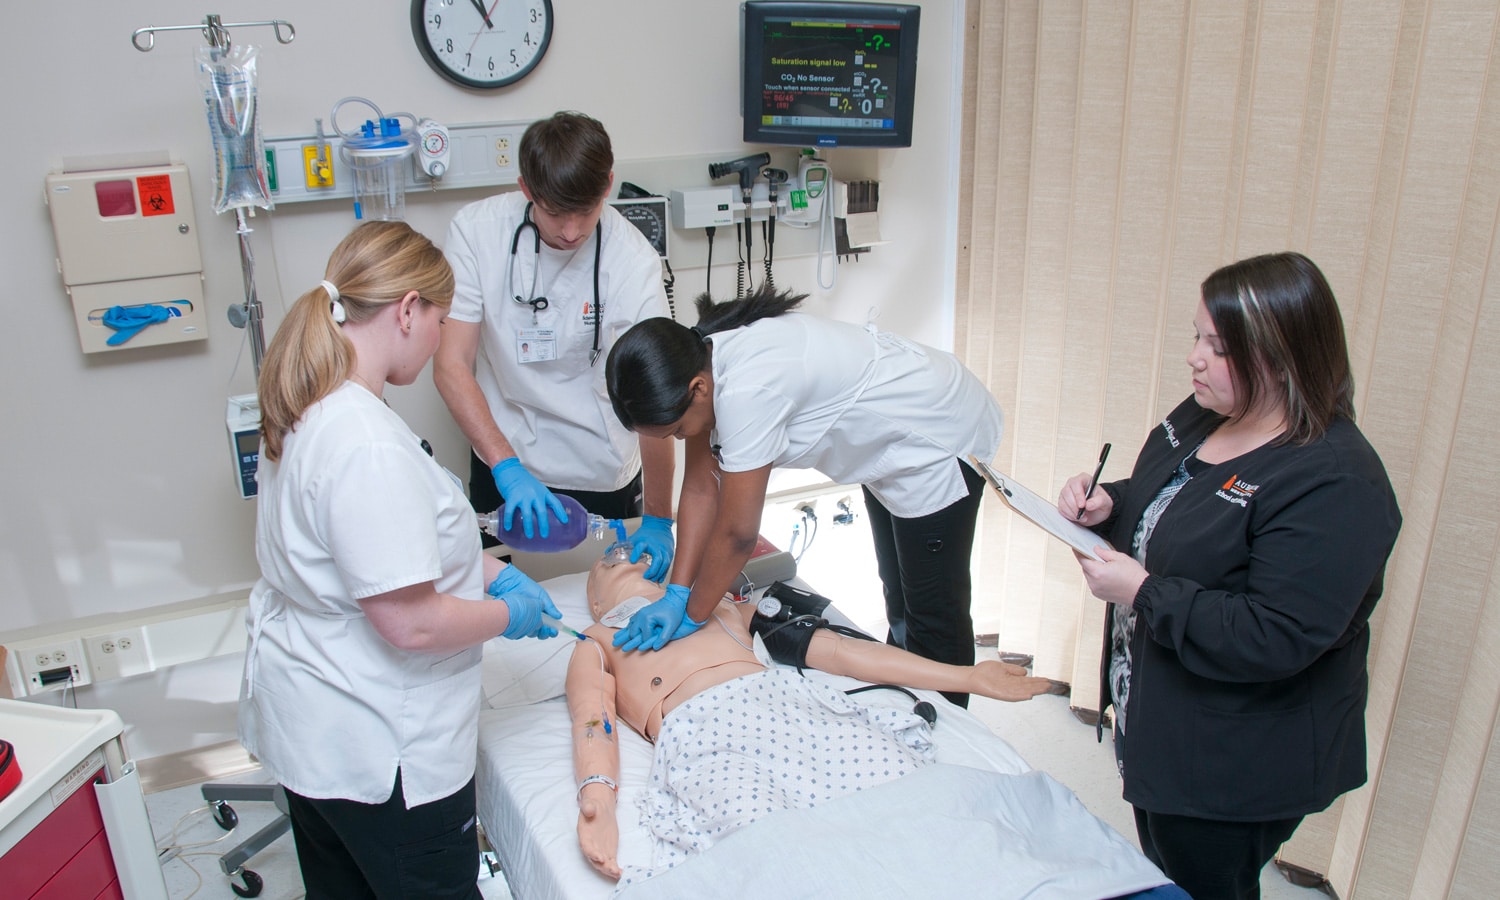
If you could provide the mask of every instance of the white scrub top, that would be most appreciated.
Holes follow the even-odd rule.
[[[599,295],[603,308],[599,359],[591,367],[589,358],[593,343],[595,236],[573,251],[557,251],[543,243],[538,255],[534,231],[528,228],[521,235],[513,261],[509,250],[528,201],[518,190],[488,198],[461,208],[450,225],[445,251],[455,276],[455,293],[449,319],[482,324],[475,374],[495,422],[526,468],[542,482],[552,488],[605,492],[624,488],[640,470],[639,439],[620,424],[608,399],[604,373],[607,354],[620,334],[641,319],[668,316],[660,259],[640,231],[608,204],[601,218],[603,241],[599,259]],[[525,300],[532,298],[532,274],[536,274],[535,295],[547,297],[549,306],[535,314]],[[550,348],[542,339],[547,329],[553,333]]]
[[[896,517],[913,518],[939,511],[969,494],[958,459],[972,454],[988,462],[998,450],[1002,428],[1001,407],[979,381],[953,355],[866,327],[794,312],[711,335],[715,425],[712,437],[725,471],[750,471],[766,465],[816,469],[837,482],[867,486]]]
[[[432,459],[403,420],[364,388],[350,381],[307,410],[285,440],[280,461],[260,460],[256,549],[262,576],[252,590],[247,615],[250,637],[240,709],[240,740],[288,790],[308,797],[378,803],[389,799],[399,766],[406,805],[412,807],[446,797],[463,787],[473,775],[477,744],[481,647],[436,654],[405,652],[385,642],[365,616],[358,600],[430,580],[438,591],[476,600],[485,598],[480,543],[473,512],[456,480]]]

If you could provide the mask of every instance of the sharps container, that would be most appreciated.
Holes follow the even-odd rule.
[[[415,145],[408,135],[403,133],[398,119],[393,117],[363,123],[358,135],[346,136],[340,146],[342,158],[354,175],[354,217],[359,220],[403,220],[404,216],[407,161],[414,151]]]

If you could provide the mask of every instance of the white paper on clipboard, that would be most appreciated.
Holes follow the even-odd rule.
[[[1017,481],[996,471],[973,455],[969,459],[995,490],[1005,504],[1024,518],[1061,540],[1086,557],[1098,560],[1094,547],[1109,545],[1107,540],[1060,513],[1055,504],[1047,501]]]

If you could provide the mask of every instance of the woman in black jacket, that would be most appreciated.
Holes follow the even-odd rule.
[[[1100,561],[1079,558],[1091,592],[1111,605],[1106,620],[1101,696],[1114,705],[1117,758],[1144,852],[1197,900],[1259,898],[1259,872],[1304,818],[1366,781],[1364,722],[1367,688],[1368,619],[1382,591],[1385,566],[1401,524],[1397,502],[1380,459],[1353,422],[1353,384],[1340,312],[1322,272],[1301,254],[1280,252],[1224,266],[1204,282],[1189,356],[1194,391],[1149,434],[1128,480],[1102,484],[1088,498],[1089,472],[1070,479],[1062,489],[1058,508],[1111,540]]]

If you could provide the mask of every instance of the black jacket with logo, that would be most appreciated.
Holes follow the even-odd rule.
[[[1401,524],[1397,502],[1380,459],[1353,422],[1339,418],[1323,437],[1306,446],[1266,445],[1222,464],[1190,463],[1191,477],[1164,512],[1150,538],[1145,579],[1134,600],[1136,615],[1125,735],[1121,737],[1125,800],[1147,811],[1224,820],[1257,822],[1315,813],[1366,780],[1365,715],[1370,615],[1382,592],[1385,566]],[[1141,514],[1181,462],[1222,419],[1189,397],[1151,432],[1128,480],[1102,485],[1115,502],[1110,519],[1096,527],[1117,549],[1127,553]],[[1112,616],[1106,616],[1101,696],[1109,701],[1107,672]]]

